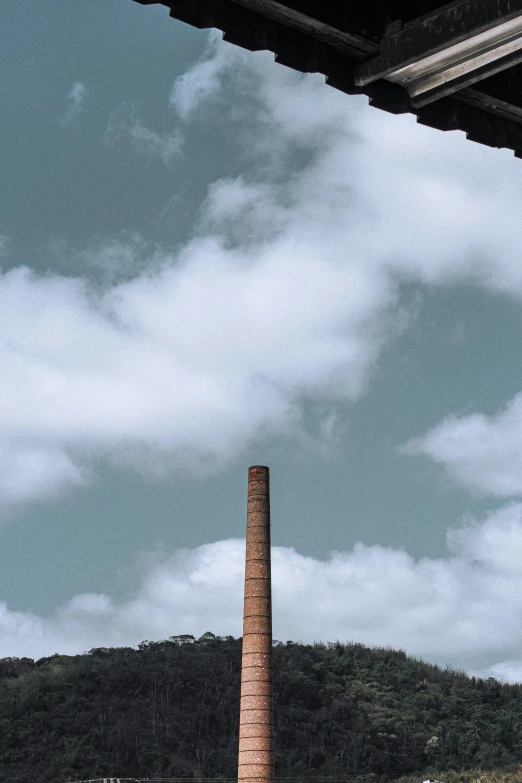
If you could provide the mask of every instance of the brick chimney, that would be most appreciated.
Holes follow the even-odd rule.
[[[269,471],[266,466],[251,466],[248,472],[248,483],[244,612],[239,743],[238,774],[238,783],[273,783],[274,778],[272,660],[272,633]]]

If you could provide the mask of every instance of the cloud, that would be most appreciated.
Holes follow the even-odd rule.
[[[352,551],[333,553],[326,561],[306,557],[289,548],[273,547],[274,638],[298,641],[354,640],[368,644],[391,645],[441,665],[450,664],[510,681],[522,677],[522,661],[519,657],[522,643],[522,578],[519,565],[522,554],[522,504],[513,504],[495,513],[483,522],[455,530],[448,536],[451,553],[447,558],[414,560],[407,552],[358,543]],[[0,609],[0,654],[37,657],[58,652],[73,654],[98,646],[134,645],[146,638],[155,640],[186,632],[198,636],[209,629],[218,634],[241,635],[244,541],[233,539],[175,552],[170,557],[144,559],[139,585],[132,599],[120,603],[103,594],[78,595],[47,619],[30,613],[12,612],[3,604]]]
[[[92,282],[97,281],[101,287],[109,287],[120,281],[134,279],[146,270],[149,276],[164,266],[164,258],[161,247],[152,242],[146,242],[140,234],[130,231],[122,231],[118,237],[97,237],[87,246],[79,249],[70,242],[64,239],[49,242],[47,246],[56,267],[71,267],[82,269],[84,275]]]
[[[143,124],[134,105],[128,102],[124,102],[110,115],[105,132],[105,142],[112,146],[124,139],[128,139],[136,150],[150,155],[159,157],[165,165],[169,165],[175,157],[181,154],[183,141],[179,133],[175,131],[162,133],[155,131]]]
[[[257,75],[257,95],[262,107],[259,117],[261,133],[272,155],[285,143],[289,146],[298,144],[310,150],[309,164],[297,180],[302,200],[314,205],[317,214],[322,203],[326,241],[332,226],[344,225],[351,258],[359,253],[400,278],[437,285],[466,281],[519,298],[522,293],[522,268],[519,261],[522,248],[522,224],[518,218],[522,192],[518,162],[509,151],[495,151],[470,143],[461,132],[447,133],[418,125],[411,115],[393,116],[366,106],[365,98],[349,97],[326,86],[318,75],[301,76],[269,62],[265,54],[245,53],[251,70]]]
[[[88,93],[84,85],[80,82],[75,82],[68,94],[69,104],[65,113],[60,119],[59,121],[61,125],[67,125],[77,118],[83,109],[83,106]]]
[[[148,272],[100,291],[89,287],[85,280],[58,276],[40,276],[25,268],[15,268],[0,277],[0,361],[4,370],[0,395],[1,465],[4,457],[10,487],[3,500],[22,496],[27,479],[21,466],[18,494],[14,488],[18,463],[11,455],[31,451],[48,457],[67,483],[87,471],[90,460],[104,458],[154,472],[163,464],[170,469],[197,470],[231,461],[254,439],[275,431],[298,436],[300,429],[299,395],[309,393],[356,398],[375,352],[372,336],[365,333],[366,320],[392,296],[379,281],[333,259],[315,258],[307,246],[284,237],[249,256],[225,249],[216,237],[191,241],[176,260],[164,255],[162,271]],[[60,484],[56,472],[49,474],[49,492]],[[297,297],[295,279],[300,281]]]
[[[194,237],[177,252],[155,247],[144,260],[144,243],[135,237],[86,251],[91,266],[112,267],[123,258],[131,279],[115,282],[113,272],[100,290],[80,278],[37,274],[20,267],[0,277],[0,359],[3,369],[0,403],[1,454],[49,454],[49,494],[87,478],[95,463],[106,460],[156,475],[175,470],[203,472],[234,462],[248,445],[275,433],[308,442],[301,414],[304,399],[313,399],[321,413],[319,449],[336,440],[341,424],[335,416],[336,401],[356,401],[366,388],[381,347],[405,324],[398,293],[403,280],[423,285],[443,285],[464,280],[517,297],[522,293],[520,204],[522,189],[517,160],[465,141],[462,134],[446,134],[416,125],[411,116],[393,116],[366,107],[364,99],[350,98],[327,87],[318,76],[302,76],[273,63],[266,53],[245,53],[211,38],[206,58],[176,82],[172,100],[187,124],[198,121],[196,107],[220,94],[230,111],[227,120],[245,149],[243,174],[211,183]],[[153,132],[142,124],[132,103],[122,104],[108,123],[108,140],[112,143],[124,138],[167,162],[179,153],[178,134]],[[25,479],[20,474],[20,490],[4,491],[4,500],[22,496]],[[4,471],[14,487],[17,460]]]
[[[7,442],[0,443],[0,497],[5,503],[38,500],[52,496],[66,488],[83,484],[86,477],[86,471],[78,467],[64,451],[49,445],[42,447],[35,445],[24,446],[23,443],[11,443]]]
[[[403,446],[401,452],[412,455],[423,455],[443,466],[451,477],[471,491],[502,498],[521,496],[522,492],[522,395],[518,394],[503,409],[493,416],[476,413],[460,417],[454,416],[448,417],[424,436],[413,440]]]
[[[209,34],[208,45],[202,58],[190,69],[175,80],[170,97],[170,104],[182,119],[187,119],[203,104],[216,98],[222,90],[222,82],[224,77],[231,72],[235,64],[243,64],[244,60],[243,54],[237,48],[220,45],[220,32],[213,31]],[[238,72],[233,75],[237,80]]]

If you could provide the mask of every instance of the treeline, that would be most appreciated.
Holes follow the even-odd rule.
[[[137,648],[95,649],[78,657],[57,655],[39,660],[7,658],[0,661],[0,780],[7,783],[54,782],[97,777],[235,777],[237,758],[241,639],[215,637],[209,633],[197,640],[187,635],[159,642],[144,642]],[[274,644],[276,760],[277,777],[362,776],[372,773],[393,778],[415,771],[473,768],[492,769],[522,761],[522,687],[475,679],[458,672],[440,669],[392,650],[353,644],[287,644]]]

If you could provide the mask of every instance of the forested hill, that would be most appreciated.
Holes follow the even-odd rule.
[[[236,774],[241,640],[205,635],[196,641],[191,637],[172,637],[169,641],[143,643],[138,648],[95,649],[86,654],[72,657],[57,655],[37,661],[9,658],[0,660],[0,780],[8,783],[53,782],[105,776],[138,777],[232,777]],[[394,777],[408,772],[480,767],[500,767],[522,761],[522,687],[475,679],[409,658],[404,653],[354,644],[304,645],[290,643],[274,645],[277,776],[309,777],[373,773]]]

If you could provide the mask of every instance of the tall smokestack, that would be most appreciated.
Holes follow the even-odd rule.
[[[248,481],[245,586],[240,717],[238,773],[238,783],[274,783],[272,658],[271,576],[269,470],[265,466],[249,467]]]

